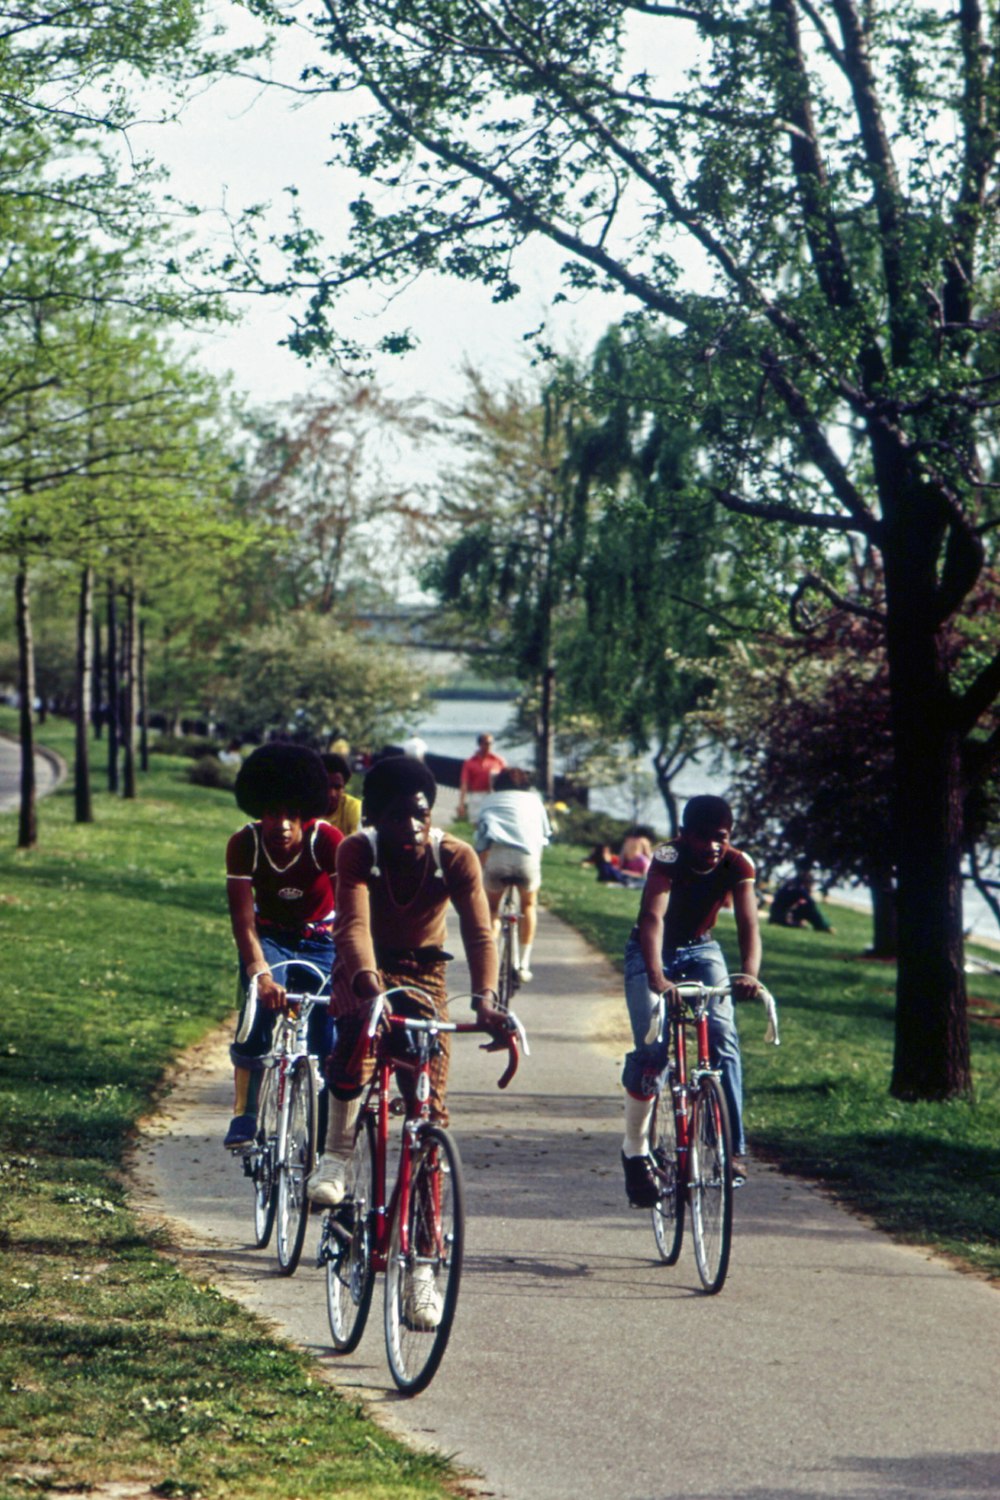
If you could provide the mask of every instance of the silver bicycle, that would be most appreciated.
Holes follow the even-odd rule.
[[[273,971],[293,966],[313,971],[319,983],[315,992],[286,992],[286,1010],[276,1014],[271,1049],[262,1060],[263,1072],[258,1101],[257,1128],[251,1145],[241,1148],[244,1172],[254,1186],[254,1238],[258,1248],[266,1248],[276,1223],[276,1252],[280,1275],[291,1276],[297,1267],[303,1247],[309,1213],[306,1183],[316,1159],[319,1095],[323,1087],[318,1058],[308,1048],[309,1019],[315,1006],[328,1004],[329,976],[307,960],[293,959],[272,965]],[[237,1041],[244,1042],[251,1033],[257,1009],[257,978],[251,980]]]

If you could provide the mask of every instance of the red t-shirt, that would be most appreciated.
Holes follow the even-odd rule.
[[[476,752],[464,761],[461,771],[460,783],[466,792],[477,794],[490,791],[493,777],[507,765],[505,759],[491,752],[484,756]]]
[[[668,841],[655,848],[647,879],[647,892],[651,882],[661,889],[665,880],[670,891],[664,925],[664,948],[674,948],[698,941],[711,933],[720,909],[737,885],[755,879],[755,867],[749,856],[734,847],[727,848],[717,866],[704,874],[693,868],[690,855],[681,841]]]
[[[334,880],[337,848],[344,835],[324,820],[314,820],[304,823],[302,844],[288,864],[278,867],[264,845],[260,823],[249,823],[230,838],[226,853],[227,879],[248,879],[252,882],[257,916],[262,921],[285,928],[299,928],[308,924],[332,921],[334,911]]]

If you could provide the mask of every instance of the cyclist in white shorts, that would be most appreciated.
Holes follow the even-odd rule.
[[[530,959],[537,923],[537,893],[540,888],[542,850],[550,839],[552,830],[542,798],[532,789],[530,775],[520,768],[505,768],[496,775],[493,791],[482,802],[476,827],[475,844],[483,869],[483,881],[496,932],[500,901],[506,888],[514,883],[519,889],[521,904],[519,927],[520,965],[518,974],[522,984],[531,980]]]

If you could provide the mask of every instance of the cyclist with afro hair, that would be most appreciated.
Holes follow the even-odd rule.
[[[315,991],[321,985],[312,969],[294,967],[296,957],[315,965],[326,975],[332,968],[336,854],[343,835],[323,819],[329,796],[326,768],[317,752],[300,745],[277,742],[262,746],[246,758],[235,780],[236,803],[252,820],[230,838],[226,853],[227,890],[232,929],[239,957],[239,995],[243,1006],[250,980],[257,978],[258,1011],[248,1038],[230,1047],[235,1073],[234,1115],[223,1144],[231,1149],[249,1145],[255,1133],[257,1102],[263,1057],[270,1049],[275,1014],[284,1008],[286,990]],[[310,1049],[324,1059],[332,1046],[332,1025],[328,1011],[317,1006],[310,1019]],[[280,963],[279,977],[271,972]]]

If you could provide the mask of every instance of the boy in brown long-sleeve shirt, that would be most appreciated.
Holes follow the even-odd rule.
[[[324,1152],[308,1183],[312,1201],[334,1206],[344,1198],[346,1168],[365,1077],[350,1072],[357,1041],[374,999],[387,987],[411,984],[432,995],[432,1008],[415,996],[393,1004],[401,1012],[447,1019],[446,962],[446,912],[450,900],[456,910],[472,981],[474,1009],[482,1029],[498,1035],[505,1032],[509,1019],[496,1011],[497,957],[479,861],[471,846],[429,826],[437,786],[430,769],[413,757],[391,756],[377,763],[365,779],[363,794],[365,828],[345,840],[338,851],[332,1011],[337,1021],[337,1041],[328,1064],[330,1109]],[[447,1123],[446,1091],[449,1057],[447,1034],[431,1069],[431,1113],[440,1123]]]

